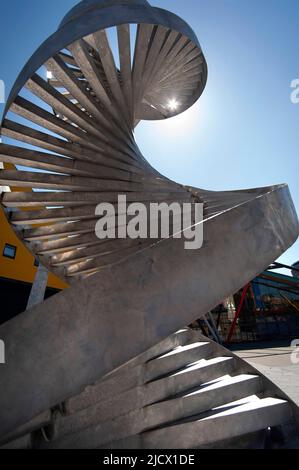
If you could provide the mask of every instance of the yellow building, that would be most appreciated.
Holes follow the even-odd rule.
[[[10,226],[6,218],[4,211],[0,207],[0,296],[1,300],[0,305],[0,324],[25,310],[31,287],[37,271],[38,262],[35,258],[18,238]],[[58,291],[68,287],[65,283],[49,272],[49,274],[46,297],[52,295]],[[10,169],[12,166],[4,164],[6,169]],[[9,188],[12,190],[18,190],[18,188]],[[22,192],[27,188],[21,188]]]
[[[26,282],[32,284],[34,280],[37,268],[37,264],[35,258],[18,238],[11,228],[2,209],[0,207],[0,278],[4,278],[16,281]],[[66,284],[54,275],[49,273],[48,287],[60,290],[65,288]]]

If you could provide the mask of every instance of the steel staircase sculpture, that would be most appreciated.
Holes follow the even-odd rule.
[[[53,411],[108,374],[135,358],[159,344],[175,332],[205,313],[260,273],[296,240],[299,232],[298,219],[286,185],[240,191],[214,192],[180,185],[159,174],[143,157],[134,139],[134,129],[140,120],[167,119],[188,109],[202,95],[207,79],[207,64],[195,34],[185,22],[170,12],[152,7],[144,0],[86,0],[81,2],[65,17],[58,30],[36,52],[22,71],[13,88],[7,104],[1,129],[2,136],[24,144],[18,147],[13,143],[0,144],[0,161],[21,166],[27,171],[0,171],[0,185],[21,188],[33,188],[33,192],[16,190],[2,195],[2,202],[10,222],[20,238],[48,269],[68,282],[72,287],[0,327],[0,337],[5,341],[7,362],[0,371],[0,423],[2,442],[44,426],[53,420]],[[95,234],[95,208],[101,202],[116,203],[119,194],[126,194],[128,202],[200,202],[204,204],[204,246],[198,251],[185,251],[183,240],[171,237],[165,240],[99,240]],[[233,361],[227,360],[222,371],[216,365],[217,374],[189,383],[188,389],[219,377]],[[152,447],[161,441],[161,432],[146,434],[140,445]],[[282,410],[269,426],[276,425],[283,415],[290,419],[289,405],[277,401],[277,409]],[[228,394],[240,388],[232,379],[222,384]],[[180,444],[174,429],[173,441],[165,440],[167,446]],[[183,390],[179,387],[162,396],[163,400]],[[252,391],[258,392],[258,379],[253,378]],[[260,406],[252,415],[264,416]],[[129,437],[143,433],[139,426]],[[262,427],[253,431],[261,431],[267,420],[261,417]],[[210,426],[208,418],[198,426]],[[217,404],[227,403],[227,394]],[[172,366],[169,372],[181,368]],[[149,375],[146,381],[157,377]]]

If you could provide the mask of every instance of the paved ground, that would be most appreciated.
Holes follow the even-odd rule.
[[[290,344],[285,342],[259,343],[248,343],[241,346],[237,345],[232,346],[231,349],[236,354],[250,363],[268,377],[272,381],[276,384],[289,395],[289,397],[299,405],[299,340],[298,343],[297,353],[295,347],[290,347]],[[294,364],[294,358],[298,362]]]
[[[243,344],[242,346],[238,345],[233,345],[230,349],[236,354],[248,362],[266,376],[274,383],[278,385],[299,407],[299,340],[297,341],[298,347],[290,347],[290,342],[252,343]],[[286,448],[291,449],[299,449],[299,436],[291,438],[286,444]]]

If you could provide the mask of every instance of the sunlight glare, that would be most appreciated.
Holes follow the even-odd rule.
[[[176,99],[170,99],[168,103],[168,108],[172,111],[178,110],[177,109],[179,105],[179,104]]]

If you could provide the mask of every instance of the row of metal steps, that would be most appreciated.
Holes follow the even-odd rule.
[[[287,441],[296,436],[297,428],[297,408],[285,395],[251,366],[224,348],[191,329],[183,329],[145,353],[113,372],[97,383],[88,387],[78,395],[44,413],[3,440],[3,448],[80,449],[119,449],[141,448],[152,449],[187,449],[216,447],[235,448],[263,448],[269,446],[287,447]]]

